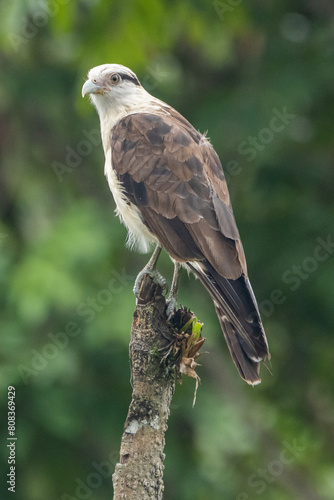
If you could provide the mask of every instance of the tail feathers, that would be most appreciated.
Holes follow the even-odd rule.
[[[261,382],[259,375],[260,362],[270,358],[268,346],[255,297],[248,278],[243,275],[235,280],[228,279],[219,275],[208,261],[190,262],[187,264],[197,276],[210,294],[214,302],[218,318],[233,360],[242,378],[251,385],[255,385]]]
[[[244,348],[245,344],[240,336],[219,306],[216,306],[216,310],[223,333],[233,360],[242,378],[248,383],[252,385],[256,385],[260,383],[262,379],[259,377],[260,361],[263,359],[257,357],[258,361],[254,361],[246,354],[246,350]]]

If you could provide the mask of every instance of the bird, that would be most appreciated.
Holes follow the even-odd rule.
[[[211,296],[229,351],[242,379],[253,386],[262,382],[259,374],[260,364],[270,358],[269,348],[256,299],[248,277],[245,255],[233,212],[227,185],[220,159],[206,135],[199,132],[174,108],[150,94],[142,85],[134,72],[121,64],[102,64],[91,69],[82,88],[82,97],[88,95],[100,118],[102,143],[105,156],[105,174],[116,205],[116,213],[128,231],[127,246],[146,254],[156,245],[149,262],[139,274],[135,283],[134,291],[137,296],[142,278],[147,273],[166,283],[157,269],[157,261],[163,247],[174,262],[174,272],[169,296],[167,300],[167,310],[169,317],[176,308],[180,271],[183,266],[197,277]]]

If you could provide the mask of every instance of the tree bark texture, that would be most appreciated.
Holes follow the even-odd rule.
[[[114,500],[157,500],[162,499],[164,486],[163,482],[165,434],[171,401],[175,387],[175,368],[172,355],[162,359],[172,340],[172,329],[167,322],[165,311],[165,302],[160,285],[156,284],[149,276],[145,275],[142,282],[140,294],[134,314],[131,332],[130,349],[130,357],[132,365],[131,377],[133,390],[131,402],[125,424],[122,439],[120,453],[120,463],[116,464],[115,471],[113,475],[114,495]]]

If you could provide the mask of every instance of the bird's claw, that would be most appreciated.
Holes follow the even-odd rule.
[[[172,296],[173,297],[168,297],[166,301],[166,311],[167,319],[170,320],[177,308],[177,300],[176,298]]]
[[[142,280],[143,279],[145,275],[149,275],[155,282],[161,286],[162,290],[162,292],[166,294],[168,291],[168,285],[166,280],[160,273],[160,272],[155,269],[152,270],[144,268],[138,275],[135,281],[134,287],[133,290],[134,294],[138,299],[140,292],[140,288]]]

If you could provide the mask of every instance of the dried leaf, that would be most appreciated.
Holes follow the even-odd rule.
[[[197,391],[200,380],[200,378],[196,372],[196,367],[200,365],[194,360],[200,355],[199,352],[206,339],[200,335],[204,324],[198,320],[199,319],[187,310],[188,316],[187,320],[184,325],[179,327],[178,333],[176,335],[177,338],[174,347],[174,354],[179,356],[179,372],[196,380],[195,392],[194,394],[193,407],[195,404]],[[189,320],[189,313],[192,315]]]

